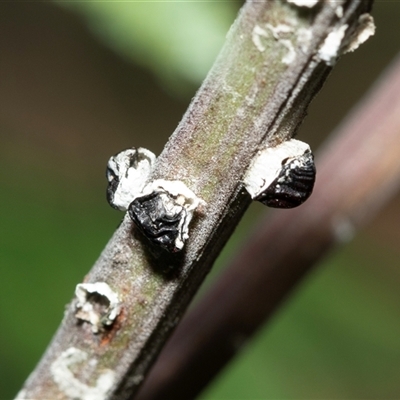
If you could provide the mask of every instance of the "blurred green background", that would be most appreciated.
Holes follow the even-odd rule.
[[[105,165],[110,155],[130,146],[144,146],[159,154],[215,58],[241,3],[233,2],[110,2],[37,3],[0,2],[0,174],[1,178],[0,301],[0,399],[12,399],[37,362],[61,320],[64,306],[71,300],[76,283],[83,279],[123,216],[108,206],[105,199]],[[270,322],[202,395],[202,399],[400,399],[400,246],[400,197],[396,197],[351,243],[334,252],[310,274]],[[400,2],[376,1],[373,14],[378,28],[377,34],[353,54],[346,55],[338,64],[321,93],[313,103],[299,136],[316,148],[364,93],[400,49],[398,29]],[[254,204],[218,261],[217,268],[222,268],[264,210]],[[213,271],[206,285],[216,276]]]

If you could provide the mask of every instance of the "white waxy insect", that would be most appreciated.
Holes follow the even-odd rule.
[[[92,326],[92,333],[99,333],[107,327],[112,325],[119,314],[121,310],[121,306],[119,298],[116,292],[114,292],[106,282],[97,282],[95,283],[82,283],[77,285],[75,291],[78,300],[76,304],[77,312],[75,315],[78,319],[89,322]]]
[[[108,162],[106,174],[108,182],[107,195],[107,200],[111,206],[122,211],[126,211],[133,200],[140,195],[153,168],[155,163],[156,157],[152,152],[144,148],[132,148],[123,151],[110,158]]]
[[[244,181],[245,186],[252,199],[259,201],[268,206],[278,208],[290,208],[295,207],[301,204],[311,195],[314,185],[316,172],[314,162],[314,158],[308,144],[295,139],[291,139],[280,144],[274,147],[269,147],[261,151],[253,160],[245,176]]]
[[[161,179],[150,183],[145,187],[141,196],[134,199],[129,208],[129,213],[132,219],[144,235],[152,242],[171,252],[176,252],[182,250],[186,240],[189,236],[189,225],[192,219],[194,211],[201,204],[205,204],[205,202],[199,198],[181,181],[169,181]]]
[[[111,206],[122,211],[129,210],[129,215],[140,231],[153,243],[170,252],[181,251],[189,235],[189,225],[197,207],[205,202],[199,198],[181,181],[170,181],[159,179],[146,184],[155,164],[156,158],[154,154],[145,148],[132,148],[121,152],[110,158],[107,167],[107,177],[108,181],[107,198]]]

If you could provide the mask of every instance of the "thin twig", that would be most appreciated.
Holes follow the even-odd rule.
[[[298,209],[268,215],[251,236],[248,242],[212,288],[201,301],[183,320],[161,353],[160,357],[137,396],[140,400],[173,399],[187,399],[195,397],[215,375],[238,351],[238,339],[242,342],[247,341],[259,326],[267,321],[291,290],[315,263],[325,256],[333,246],[344,243],[354,235],[355,231],[375,216],[398,190],[400,185],[400,64],[399,57],[376,87],[340,128],[332,134],[332,138],[320,152],[317,159],[318,179],[313,195],[309,201]]]
[[[88,283],[106,282],[121,301],[121,308],[114,324],[106,330],[93,334],[93,326],[87,323],[78,323],[76,316],[76,298],[70,303],[61,326],[38,366],[26,382],[18,398],[86,399],[127,399],[137,389],[154,360],[251,200],[242,187],[241,180],[252,158],[262,143],[276,144],[293,136],[305,113],[307,106],[324,81],[336,57],[359,25],[359,17],[370,10],[371,1],[350,0],[334,2],[320,2],[313,7],[305,8],[283,0],[247,1],[230,31],[225,45],[217,61],[158,160],[153,178],[182,181],[207,204],[190,226],[190,237],[183,252],[167,257],[154,255],[126,216],[85,280]],[[329,34],[333,34],[337,46],[323,47]]]

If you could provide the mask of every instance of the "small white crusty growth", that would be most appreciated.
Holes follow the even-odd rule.
[[[79,319],[89,322],[92,326],[92,333],[99,333],[104,328],[113,324],[114,321],[121,311],[121,307],[118,295],[110,287],[106,282],[97,282],[95,283],[82,283],[77,285],[75,292],[78,301],[76,304],[77,311],[75,316]]]
[[[108,200],[111,206],[122,211],[126,211],[133,200],[140,195],[153,168],[155,163],[156,157],[152,152],[144,148],[132,148],[123,151],[110,158],[107,165],[107,178],[109,183],[109,187],[107,192]]]

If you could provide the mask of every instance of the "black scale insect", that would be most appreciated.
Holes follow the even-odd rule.
[[[303,159],[300,164],[298,159],[286,159],[282,161],[282,167],[277,178],[262,192],[257,196],[254,199],[270,207],[279,208],[293,208],[298,206],[305,202],[311,194],[315,183],[316,171],[312,154],[310,153],[301,156]]]
[[[167,200],[163,197],[169,195],[166,193],[151,192],[150,194],[139,197],[133,200],[128,209],[130,217],[142,233],[151,241],[155,244],[160,246],[170,252],[175,252],[179,251],[176,245],[177,240],[181,233],[180,227],[187,217],[186,209],[182,206],[175,206],[172,210],[166,208],[166,203],[174,201],[171,197]]]
[[[316,171],[314,163],[314,158],[309,146],[305,143],[294,139],[290,139],[274,147],[268,147],[260,151],[253,160],[244,178],[244,183],[246,188],[253,200],[259,201],[267,206],[277,208],[292,208],[301,205],[311,194],[313,190],[316,175]]]
[[[181,181],[175,181],[157,180],[146,183],[153,169],[156,158],[154,154],[148,150],[141,148],[133,148],[121,152],[110,158],[107,167],[107,177],[108,181],[107,198],[111,206],[124,211],[128,210],[131,219],[142,233],[154,244],[170,252],[181,251],[188,236],[189,225],[195,211],[199,205],[206,203],[199,198]],[[299,206],[311,195],[314,185],[316,173],[313,157],[309,145],[293,138],[273,147],[268,147],[261,151],[252,161],[243,181],[245,187],[252,198],[270,207],[283,208],[291,208]]]

